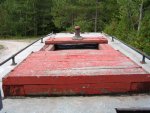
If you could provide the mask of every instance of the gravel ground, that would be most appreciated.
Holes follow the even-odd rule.
[[[34,40],[0,40],[0,45],[1,45],[5,48],[1,49],[0,50],[0,62],[1,62],[9,57],[13,54],[15,53],[29,44]]]

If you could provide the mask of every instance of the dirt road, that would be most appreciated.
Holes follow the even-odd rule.
[[[18,51],[32,42],[32,40],[28,41],[30,40],[0,40],[0,45],[1,45],[5,47],[2,49],[0,49],[0,62],[1,62],[9,57],[13,54]]]

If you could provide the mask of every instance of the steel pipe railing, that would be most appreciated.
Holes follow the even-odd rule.
[[[133,50],[142,55],[142,58],[141,63],[143,64],[147,63],[145,62],[145,58],[146,58],[150,60],[150,56],[143,52],[137,49],[126,43],[120,40],[114,36],[109,36],[113,39],[110,41],[114,42],[116,40],[120,41],[122,43]],[[114,39],[115,39],[115,40],[114,41]]]

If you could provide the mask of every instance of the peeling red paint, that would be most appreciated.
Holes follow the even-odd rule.
[[[53,45],[49,46],[44,46],[43,50],[34,53],[28,56],[26,60],[25,60],[20,64],[3,79],[3,88],[5,96],[18,96],[39,95],[45,95],[49,96],[54,95],[81,95],[98,94],[121,93],[133,92],[146,91],[150,91],[150,74],[146,72],[143,68],[139,66],[130,59],[118,51],[112,48],[109,44],[100,44],[100,49],[101,50],[89,50],[91,49],[83,50],[70,50],[52,51]],[[53,41],[53,44],[58,43],[70,43],[67,37],[64,41],[64,38],[60,39],[50,39],[45,43],[50,45]],[[97,43],[101,43],[102,39],[106,43],[107,41],[106,39],[96,38],[90,38],[89,40],[85,39],[82,43],[88,43],[86,42],[96,41]],[[79,41],[73,40],[73,43]]]

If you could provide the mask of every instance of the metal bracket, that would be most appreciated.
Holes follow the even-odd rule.
[[[83,38],[84,37],[80,36],[80,26],[75,26],[75,36],[72,38],[75,40],[82,40]]]
[[[145,59],[145,57],[144,54],[141,62],[142,64],[146,64]]]
[[[18,64],[15,62],[15,57],[12,57],[12,64],[10,65],[14,65],[13,66]]]
[[[114,42],[114,37],[112,35],[112,40],[110,41]]]
[[[43,36],[41,39],[41,43],[43,43]]]

